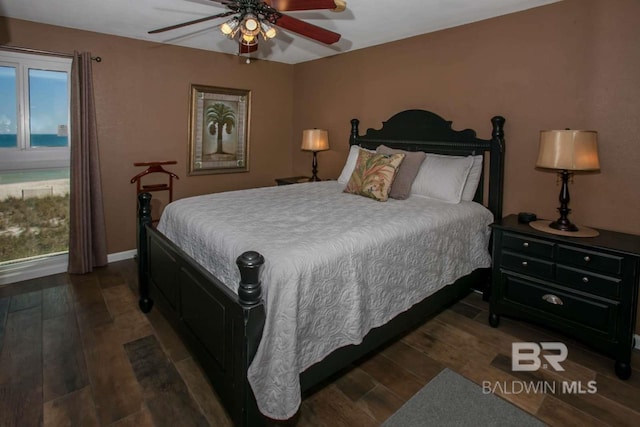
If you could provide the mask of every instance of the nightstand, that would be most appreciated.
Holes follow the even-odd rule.
[[[310,182],[311,178],[307,176],[294,176],[296,177],[276,178],[275,180],[278,186],[283,185],[288,185],[292,184]]]
[[[511,215],[493,224],[493,261],[489,324],[497,328],[501,314],[508,316],[534,322],[557,330],[582,341],[599,351],[615,359],[615,372],[620,379],[628,379],[631,374],[631,354],[633,347],[640,278],[640,236],[598,229],[600,236],[587,238],[565,237],[537,231],[527,224],[518,223],[516,215]]]

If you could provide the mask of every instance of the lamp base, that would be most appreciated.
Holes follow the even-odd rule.
[[[312,170],[312,176],[310,180],[312,182],[320,181],[320,180],[317,175],[317,152],[315,151],[313,151]]]
[[[562,229],[553,228],[552,221],[546,220],[537,220],[529,223],[530,226],[536,230],[552,234],[565,236],[570,237],[595,237],[599,235],[599,232],[596,230],[588,227],[571,224],[575,227],[575,231],[561,230]]]
[[[556,230],[568,232],[575,232],[579,230],[579,229],[575,224],[571,223],[568,219],[564,218],[561,218],[553,222],[550,222],[549,227],[550,227]]]

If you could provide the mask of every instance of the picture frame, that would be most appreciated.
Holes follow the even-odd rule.
[[[249,140],[251,96],[250,90],[216,87],[192,84],[190,89],[189,150],[189,175],[197,175],[227,173],[249,172]]]

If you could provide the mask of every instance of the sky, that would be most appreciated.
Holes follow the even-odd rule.
[[[30,118],[32,134],[56,134],[60,125],[68,125],[68,76],[66,72],[29,69]],[[16,68],[7,66],[0,66],[0,134],[15,134],[17,129],[16,102]]]

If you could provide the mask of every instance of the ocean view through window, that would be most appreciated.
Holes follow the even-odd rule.
[[[69,141],[70,79],[71,59],[29,54],[0,51],[0,285],[3,273],[9,267],[13,270],[22,263],[32,270],[35,263],[64,256],[65,260],[68,247],[69,213]]]
[[[31,145],[37,147],[64,147],[68,146],[68,136],[61,136],[54,134],[31,134]],[[17,141],[17,134],[0,134],[0,148],[7,148],[16,147]]]

